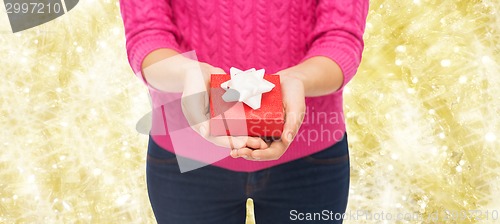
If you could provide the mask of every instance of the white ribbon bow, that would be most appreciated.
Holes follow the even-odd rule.
[[[225,102],[234,102],[236,101],[245,103],[253,109],[259,109],[261,106],[261,102],[262,94],[271,91],[275,86],[274,84],[264,79],[265,70],[263,69],[257,70],[254,68],[244,71],[231,67],[230,72],[231,79],[221,84],[221,88],[226,90],[222,97]]]

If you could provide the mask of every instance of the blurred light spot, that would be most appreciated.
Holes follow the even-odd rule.
[[[398,160],[399,156],[398,154],[394,153],[393,154],[392,152],[391,157],[393,160]]]
[[[431,152],[433,155],[437,155],[438,153],[438,149],[434,147],[432,149],[431,147]]]
[[[466,83],[468,79],[467,78],[467,77],[462,75],[461,77],[460,75],[459,82],[459,83],[464,84]]]
[[[130,196],[131,195],[126,194],[124,195],[123,195],[117,198],[115,202],[118,205],[123,205],[129,200]]]
[[[107,47],[107,43],[103,41],[99,41],[98,43],[101,48],[106,48]]]
[[[102,174],[102,170],[98,168],[94,168],[93,171],[93,175],[97,176]]]
[[[69,211],[70,209],[71,211],[71,207],[68,202],[64,201],[62,201],[62,204],[65,209]]]
[[[113,34],[115,35],[119,35],[120,33],[120,29],[117,27],[116,27],[112,29]]]
[[[372,29],[373,28],[373,24],[369,22],[367,22],[366,25],[366,29]]]
[[[29,175],[28,180],[29,183],[34,183],[35,181],[35,175],[31,174],[33,175]]]
[[[481,58],[481,62],[484,64],[491,64],[492,60],[489,56],[484,56]]]
[[[345,86],[343,90],[343,93],[346,94],[351,94],[351,89],[347,86]]]
[[[485,136],[486,141],[490,142],[494,142],[496,139],[496,137],[494,133],[490,132],[488,132]]]
[[[395,62],[396,65],[401,66],[403,63],[401,59],[396,59]]]
[[[401,53],[406,52],[406,46],[402,45],[400,45],[396,47],[396,51],[399,52],[403,52]]]
[[[443,59],[445,60],[441,60],[441,66],[444,67],[449,67],[451,65],[451,61],[448,59]]]
[[[441,134],[440,132],[438,136],[440,137],[438,138],[444,139],[446,137],[445,133],[441,132]]]

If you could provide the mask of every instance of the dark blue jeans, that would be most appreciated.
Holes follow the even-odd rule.
[[[161,148],[150,137],[147,159],[147,182],[150,201],[156,218],[159,224],[245,224],[245,204],[248,197],[254,198],[256,224],[304,223],[342,223],[341,216],[346,210],[350,176],[348,144],[346,135],[343,140],[324,150],[309,156],[277,166],[255,172],[236,172],[210,165],[185,173],[180,173],[175,155]]]

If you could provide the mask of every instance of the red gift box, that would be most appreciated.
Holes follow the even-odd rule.
[[[255,110],[242,102],[225,102],[222,97],[226,90],[221,88],[221,84],[231,79],[230,74],[212,74],[210,82],[210,113],[211,117],[210,122],[210,134],[214,136],[243,136],[266,137],[271,137],[276,138],[281,136],[283,130],[284,120],[284,113],[281,92],[280,79],[279,75],[264,75],[264,79],[272,83],[276,86],[269,92],[262,94],[261,107]]]

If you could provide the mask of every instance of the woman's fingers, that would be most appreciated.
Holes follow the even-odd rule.
[[[249,160],[266,161],[272,160],[276,160],[278,159],[284,154],[288,147],[289,146],[282,141],[280,140],[271,143],[270,147],[266,149],[263,149],[253,150],[250,155]]]
[[[218,146],[226,148],[235,149],[241,148],[246,146],[246,139],[244,139],[248,137],[243,137],[225,136],[208,136],[204,138],[209,141]]]
[[[205,105],[205,99],[204,93],[198,93],[196,94],[183,97],[181,102],[182,106],[182,111],[190,126],[194,129],[199,133],[207,132],[200,129],[205,125],[202,124],[208,120],[206,113],[207,109]]]
[[[259,149],[264,149],[268,147],[267,143],[263,140],[262,139],[257,137],[239,136],[205,136],[206,139],[211,142],[219,146],[228,148],[233,149],[240,149],[244,148]],[[238,157],[238,154],[235,154],[235,157]]]
[[[281,142],[282,141],[287,145],[291,144],[300,127],[302,120],[303,115],[301,115],[301,109],[287,109],[283,131],[281,138]]]
[[[200,64],[199,68],[188,69],[185,75],[184,89],[182,97],[182,110],[191,128],[202,136],[202,137],[216,145],[229,148],[234,147],[245,147],[245,140],[239,139],[234,139],[230,137],[216,137],[210,136],[209,131],[208,97],[209,98],[207,89],[209,81],[209,76],[211,73],[224,72],[219,68],[215,68],[207,64]]]
[[[268,145],[262,138],[258,137],[248,137],[246,147],[254,149],[264,149],[268,147]]]
[[[241,157],[247,159],[251,157],[251,155],[252,151],[254,150],[246,147],[238,149],[236,149],[232,150],[231,155],[234,158],[239,158]]]
[[[303,85],[300,80],[293,78],[282,76],[283,94],[283,99],[285,110],[285,122],[282,136],[282,140],[287,147],[292,141],[301,125],[304,117],[305,111],[305,101]]]
[[[199,133],[203,136],[207,136],[201,133],[207,133],[208,128],[206,124],[202,124],[208,120],[207,114],[208,110],[208,95],[206,82],[207,80],[204,74],[200,68],[194,68],[186,71],[184,83],[184,90],[182,96],[181,102],[182,110],[189,124],[195,131]]]
[[[210,70],[210,74],[225,74],[224,70],[223,70],[220,68],[216,67],[212,67]]]
[[[251,159],[252,153],[254,150],[259,149],[266,149],[270,146],[267,142],[262,139],[258,137],[249,137],[247,141],[246,147],[243,147],[232,151],[230,155],[234,158],[238,158],[241,157],[247,159]]]
[[[249,160],[256,160],[260,161],[275,160],[279,159],[286,151],[296,135],[302,123],[305,112],[305,105],[304,88],[301,81],[293,77],[281,76],[281,81],[283,98],[283,102],[285,110],[285,122],[282,135],[280,140],[272,142],[269,147],[250,151],[248,150],[238,150],[238,156],[244,156]]]

